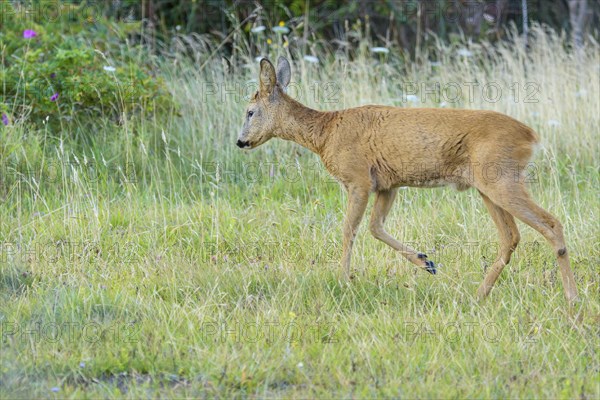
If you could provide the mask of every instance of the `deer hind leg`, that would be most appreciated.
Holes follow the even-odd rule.
[[[573,273],[570,266],[569,257],[566,247],[561,223],[552,215],[540,207],[531,200],[522,183],[514,183],[506,187],[497,187],[493,194],[489,189],[485,193],[493,201],[511,214],[541,233],[551,245],[556,255],[560,270],[566,299],[570,302],[577,298],[577,289]]]
[[[348,280],[351,276],[350,271],[351,252],[358,227],[361,221],[368,203],[369,190],[356,187],[348,187],[348,205],[344,221],[343,234],[342,265]]]
[[[488,270],[486,275],[477,292],[479,299],[485,298],[490,292],[495,282],[505,266],[509,263],[510,259],[518,244],[520,239],[520,235],[513,216],[497,205],[492,202],[487,196],[480,192],[486,207],[491,215],[494,222],[499,232],[500,238],[499,254],[497,258]]]
[[[385,231],[384,226],[385,219],[389,212],[396,196],[397,189],[381,191],[376,192],[376,196],[374,205],[372,211],[370,223],[370,230],[374,237],[382,241],[401,253],[407,259],[411,262],[424,269],[432,274],[436,274],[436,268],[433,262],[428,260],[426,255],[418,252],[395,239]]]

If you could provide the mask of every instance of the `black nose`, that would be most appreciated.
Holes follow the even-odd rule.
[[[238,140],[237,143],[236,143],[238,147],[242,148],[247,147],[249,146],[249,142],[240,140]]]

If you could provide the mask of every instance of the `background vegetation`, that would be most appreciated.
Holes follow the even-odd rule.
[[[61,4],[56,14],[23,12],[44,2],[5,1],[0,26],[0,96],[0,393],[2,398],[103,397],[461,397],[595,398],[599,397],[600,258],[598,140],[600,124],[600,48],[589,21],[581,43],[574,41],[562,1],[540,8],[530,1],[526,36],[517,11],[502,13],[501,34],[472,33],[458,22],[432,17],[428,22],[390,18],[393,2],[356,2],[326,18],[331,2],[224,3],[182,2],[186,7],[159,1]],[[521,223],[522,244],[488,301],[479,305],[473,295],[497,249],[497,232],[478,195],[473,191],[457,193],[450,189],[402,190],[386,226],[394,236],[428,253],[441,267],[435,278],[418,270],[361,228],[353,255],[358,275],[349,287],[340,282],[341,225],[346,196],[320,165],[317,157],[293,144],[274,140],[254,152],[241,152],[234,146],[249,95],[255,90],[260,56],[275,59],[284,54],[293,61],[290,94],[313,108],[336,109],[373,103],[412,107],[455,107],[499,110],[537,129],[545,144],[528,171],[532,196],[563,221],[582,300],[573,310],[566,307],[552,251],[538,234]],[[593,22],[598,10],[589,5],[586,20]]]

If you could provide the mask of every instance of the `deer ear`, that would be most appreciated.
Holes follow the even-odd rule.
[[[290,82],[291,76],[291,70],[290,65],[288,61],[285,57],[281,56],[278,58],[277,71],[276,75],[277,77],[277,81],[284,90]]]
[[[261,95],[269,95],[272,93],[276,83],[276,79],[275,68],[267,58],[263,58],[260,63],[259,88]]]

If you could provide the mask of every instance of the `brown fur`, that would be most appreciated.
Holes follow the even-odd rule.
[[[399,186],[430,187],[451,185],[462,191],[473,186],[479,191],[500,234],[500,249],[498,258],[492,265],[478,291],[479,298],[487,296],[501,271],[508,262],[519,241],[519,235],[514,216],[540,232],[550,243],[557,255],[567,300],[577,298],[577,290],[570,266],[560,221],[531,201],[525,187],[523,172],[539,139],[532,129],[510,117],[493,111],[448,109],[404,108],[373,105],[328,112],[313,110],[288,97],[284,91],[290,79],[290,64],[280,56],[277,73],[268,59],[261,60],[260,89],[250,103],[246,120],[238,141],[240,147],[255,148],[273,137],[294,141],[319,155],[328,171],[348,190],[349,201],[345,220],[342,263],[349,277],[351,251],[357,228],[363,216],[371,192],[375,192],[376,198],[371,217],[370,230],[375,237],[397,250],[410,261],[435,274],[433,263],[423,254],[397,241],[385,231],[383,225]]]

